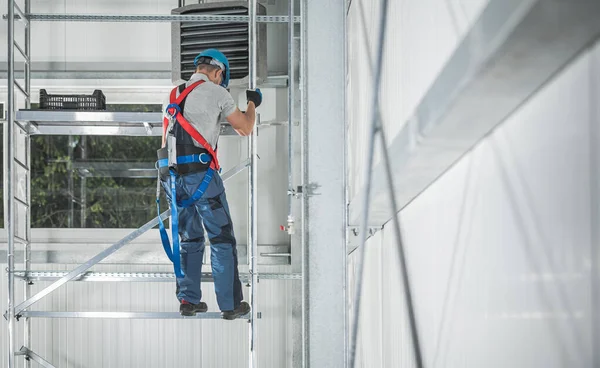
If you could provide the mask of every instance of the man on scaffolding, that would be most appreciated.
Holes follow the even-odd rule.
[[[180,314],[186,316],[192,316],[207,311],[207,304],[201,301],[201,270],[205,245],[205,230],[209,238],[211,249],[211,262],[215,291],[222,318],[232,320],[250,313],[250,305],[244,301],[238,270],[236,243],[233,227],[216,153],[221,118],[225,117],[238,134],[245,136],[252,134],[255,121],[255,108],[262,103],[262,95],[259,89],[246,91],[248,103],[245,113],[240,111],[226,88],[229,82],[230,72],[229,62],[223,53],[215,49],[208,49],[199,54],[194,60],[195,72],[187,82],[173,89],[165,112],[162,147],[158,152],[159,180],[168,197],[171,209],[171,226],[173,245],[172,250],[164,225],[160,222],[161,236],[166,253],[173,263],[177,280],[177,297],[180,302]],[[161,193],[157,187],[157,196]]]

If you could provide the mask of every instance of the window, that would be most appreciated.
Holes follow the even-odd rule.
[[[89,136],[33,136],[31,140],[31,165],[32,227],[45,228],[137,228],[156,216],[156,171],[154,167],[156,159],[156,151],[161,145],[161,137]],[[130,111],[161,111],[160,105],[112,105],[107,107],[109,110]],[[161,202],[167,209],[164,194]]]

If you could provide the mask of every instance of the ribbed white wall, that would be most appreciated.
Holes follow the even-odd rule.
[[[35,21],[32,26],[32,61],[73,62],[162,62],[171,63],[171,26],[169,22],[119,22],[115,23],[89,22],[57,22]],[[86,0],[70,1],[31,1],[32,12],[48,14],[120,14],[127,15],[160,14],[169,15],[172,9],[178,6],[178,0],[130,0],[123,2],[116,0],[108,0],[100,1]],[[269,56],[269,64],[273,71],[286,72],[287,40],[286,42],[287,24],[276,26],[268,26],[268,33],[269,44],[273,46]],[[269,15],[287,15],[287,1],[266,1],[258,1],[266,7]],[[0,50],[6,51],[6,29],[3,25],[0,32]],[[0,8],[5,15],[7,0],[0,0]],[[22,23],[17,23],[15,29],[18,36],[22,35]],[[23,0],[15,0],[23,8]],[[198,1],[186,1],[188,5]]]
[[[71,70],[79,65],[85,65],[85,70],[135,70],[139,64],[139,70],[168,70],[171,60],[171,24],[167,22],[58,22],[34,21],[32,25],[31,50],[34,69],[39,68],[40,63],[56,63],[51,69],[58,70],[68,62],[67,69]],[[51,93],[90,93],[95,89],[102,89],[109,103],[161,103],[172,84],[169,79],[36,79],[32,81],[32,96],[34,101],[38,100],[37,90],[45,87]],[[130,0],[126,1],[112,0],[95,1],[91,0],[31,1],[32,12],[46,14],[107,14],[111,15],[160,14],[167,15],[178,6],[178,0]],[[267,61],[270,75],[287,75],[287,23],[267,25]],[[260,0],[269,15],[287,15],[287,1]],[[5,55],[7,48],[6,21],[0,24],[0,55]],[[24,28],[22,22],[15,22],[15,38],[22,46],[24,42]],[[6,83],[0,81],[0,101],[6,100]],[[0,0],[0,7],[2,14],[6,13],[7,0]],[[17,52],[15,59],[17,69],[22,67],[22,59]],[[4,69],[5,57],[0,57],[0,70]],[[16,1],[23,9],[23,0]],[[191,5],[195,1],[186,1]]]
[[[402,127],[451,55],[457,44],[487,3],[487,0],[401,0],[389,2],[388,21],[383,64],[383,77],[380,91],[386,102],[381,105],[381,111],[389,142]],[[371,75],[373,68],[369,67],[369,57],[374,64],[376,56],[375,50],[379,21],[379,0],[353,0],[348,17],[348,54],[349,61],[348,92],[348,110],[350,161],[355,164],[350,165],[349,186],[351,198],[360,188],[361,184],[362,165],[365,159],[366,140],[368,125],[364,123],[370,119],[370,106],[372,86]]]
[[[247,367],[248,325],[247,321],[197,320],[136,320],[34,319],[32,325],[32,349],[57,367],[113,368],[146,367],[156,368],[179,367]],[[178,311],[178,303],[174,294],[176,285],[169,283],[107,283],[77,282],[68,284],[33,306],[33,310],[78,311]],[[257,351],[259,367],[287,367],[292,354],[285,349],[290,335],[289,324],[291,311],[287,301],[293,281],[265,280],[258,285],[258,305],[263,318],[258,321]],[[161,270],[156,266],[101,266],[98,271],[117,272]],[[212,284],[203,283],[204,297],[209,306],[209,311],[218,311]],[[6,322],[3,321],[0,333],[0,358],[4,367],[7,351],[7,339]],[[5,309],[7,291],[6,278],[2,277],[0,285],[1,303]],[[37,268],[47,270],[70,270],[74,265],[45,265]],[[18,300],[22,300],[23,281],[17,282]],[[19,325],[18,347],[22,346],[22,321]],[[45,282],[34,285],[34,292],[49,284]],[[164,272],[171,268],[161,267]],[[248,296],[247,289],[243,293]]]
[[[597,44],[574,61],[542,90],[400,213],[425,366],[429,368],[531,367],[598,367],[598,212],[600,160],[598,148],[600,116],[600,48]],[[400,27],[403,32],[389,32],[384,80],[389,84],[382,87],[382,100],[387,128],[391,137],[423,93],[459,39],[449,26],[447,2],[430,0],[423,2],[406,1],[392,2],[391,22],[390,27]],[[359,345],[359,362],[362,367],[413,367],[412,350],[392,226],[388,223],[382,231],[368,241]],[[360,169],[361,161],[356,158],[364,154],[365,107],[351,106],[351,143],[355,154],[350,163],[352,171]],[[354,1],[351,9],[349,42],[353,48],[360,42],[361,32],[357,22],[359,1]],[[350,78],[351,100],[367,94],[368,76],[364,75],[360,89],[355,76]],[[356,279],[356,251],[349,259],[349,294],[353,295]],[[356,73],[364,60],[350,57],[350,69]],[[451,2],[454,11],[458,5],[481,7],[480,2]],[[375,1],[360,0],[371,12]],[[394,44],[394,36],[407,41]]]

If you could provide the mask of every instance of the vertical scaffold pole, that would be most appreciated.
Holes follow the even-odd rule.
[[[256,339],[256,290],[255,290],[257,278],[256,268],[257,240],[257,132],[257,125],[255,121],[253,133],[248,137],[248,151],[250,162],[248,177],[249,198],[248,217],[248,233],[250,286],[249,295],[251,310],[251,315],[249,321],[249,368],[253,368],[257,367],[256,353],[255,345]],[[257,24],[256,20],[257,10],[257,0],[249,0],[249,89],[256,89],[257,35]]]
[[[14,368],[15,336],[14,301],[15,303],[14,280],[14,245],[15,225],[14,202],[14,183],[13,176],[15,167],[14,158],[14,135],[15,113],[14,82],[15,82],[14,55],[14,0],[8,0],[7,31],[7,55],[8,71],[7,80],[8,84],[7,95],[7,120],[6,127],[4,131],[4,149],[5,169],[4,173],[5,193],[5,227],[7,230],[7,260],[8,282],[8,308],[6,316],[8,323],[8,351],[7,358],[8,368]]]

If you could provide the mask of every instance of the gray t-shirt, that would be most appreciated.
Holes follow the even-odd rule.
[[[201,73],[194,73],[186,84],[188,86],[200,80],[206,81],[195,88],[186,98],[184,108],[184,116],[215,149],[220,132],[220,121],[236,111],[236,105],[230,93],[223,87],[215,84],[209,80],[207,76]],[[164,106],[163,111],[165,111],[168,102]],[[195,144],[200,147],[198,143],[194,141]]]

